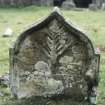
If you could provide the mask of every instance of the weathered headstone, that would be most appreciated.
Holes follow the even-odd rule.
[[[93,11],[97,11],[98,9],[97,5],[95,4],[90,4],[89,7],[89,9]]]
[[[104,10],[105,10],[105,3],[103,3],[101,9]]]
[[[13,95],[19,98],[26,97],[36,96],[47,97],[61,96],[71,98],[76,101],[81,100],[88,98],[92,103],[96,103],[96,88],[98,84],[99,66],[99,61],[100,55],[96,54],[95,53],[92,43],[86,35],[71,24],[67,22],[66,21],[62,15],[58,11],[58,9],[55,9],[47,18],[40,22],[41,23],[36,24],[21,34],[20,36],[13,47],[14,48],[10,48],[10,87]]]
[[[75,6],[75,4],[73,0],[67,0],[63,2],[62,7],[62,8],[67,9],[73,9]]]

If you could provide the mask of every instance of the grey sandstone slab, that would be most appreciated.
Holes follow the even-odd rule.
[[[97,11],[98,9],[97,5],[95,4],[90,4],[89,7],[90,10]]]
[[[3,37],[11,37],[13,34],[13,30],[9,27],[8,26],[5,30],[4,34],[3,32]]]
[[[90,39],[82,32],[71,24],[67,22],[66,21],[63,16],[59,13],[57,7],[47,18],[34,25],[25,31],[21,34],[12,48],[10,48],[10,87],[13,95],[18,98],[28,97],[35,96],[48,97],[61,96],[70,98],[76,101],[84,100],[88,98],[90,101],[93,99],[95,100],[94,102],[92,101],[94,103],[96,102],[96,88],[98,86],[99,68],[99,62],[100,56],[99,54],[95,54],[94,48]]]
[[[75,4],[73,0],[67,0],[63,2],[62,7],[63,8],[69,10],[69,9],[73,9],[75,6]]]

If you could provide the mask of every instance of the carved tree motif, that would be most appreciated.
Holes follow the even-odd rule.
[[[74,40],[68,38],[67,40],[66,34],[67,34],[64,29],[64,27],[58,25],[58,23],[56,19],[55,21],[54,19],[53,24],[52,26],[48,27],[47,32],[47,36],[46,40],[47,42],[47,46],[43,47],[43,50],[45,53],[50,59],[52,64],[55,64],[57,59],[58,56],[59,58],[60,54],[61,56],[64,51],[65,53],[65,50],[69,47],[71,46],[69,45],[72,45],[76,43],[75,41],[74,43]]]

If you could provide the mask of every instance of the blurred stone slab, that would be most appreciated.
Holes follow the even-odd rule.
[[[104,10],[105,10],[105,3],[103,3],[101,9]]]
[[[93,11],[97,11],[98,9],[97,5],[95,4],[90,4],[89,7],[89,9]]]
[[[11,37],[13,34],[13,30],[9,27],[5,29],[5,33],[4,31],[3,37]]]
[[[0,77],[0,85],[3,87],[8,87],[9,85],[9,74],[7,74],[9,73],[5,74],[1,76]]]
[[[98,85],[99,65],[100,54],[95,54],[94,48],[91,41],[90,40],[86,35],[71,23],[66,22],[66,21],[59,11],[57,7],[49,16],[42,21],[40,21],[22,33],[12,48],[10,48],[10,86],[12,93],[14,96],[19,98],[35,96],[46,97],[50,97],[48,98],[55,97],[67,97],[72,99],[76,101],[81,101],[87,99],[96,99],[96,90],[95,90]]]
[[[0,97],[4,97],[4,93],[2,92],[0,92]]]
[[[62,7],[63,8],[69,10],[69,9],[73,9],[75,6],[75,4],[73,0],[67,0],[63,2]]]

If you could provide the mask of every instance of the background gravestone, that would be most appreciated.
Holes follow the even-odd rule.
[[[86,35],[71,24],[65,21],[65,20],[61,14],[55,9],[47,18],[40,22],[41,23],[36,24],[21,34],[20,36],[13,47],[14,48],[10,48],[10,86],[12,93],[14,96],[19,98],[35,96],[48,97],[54,97],[61,96],[70,98],[77,101],[83,100],[87,98],[93,103],[96,103],[96,88],[98,84],[99,64],[99,55],[95,54],[93,46],[91,42]]]
[[[75,7],[74,1],[72,0],[67,0],[63,2],[62,7],[66,9],[71,9]]]
[[[47,6],[45,5],[50,6],[59,6],[60,7],[61,6],[67,9],[70,9],[75,7],[79,8],[77,7],[82,8],[86,8],[90,7],[91,10],[92,8],[92,10],[96,8],[99,9],[101,9],[102,8],[104,3],[105,3],[105,0],[0,0],[0,6],[5,6],[3,7],[10,6],[16,6],[14,7],[19,6],[25,6],[32,5],[43,6]]]

